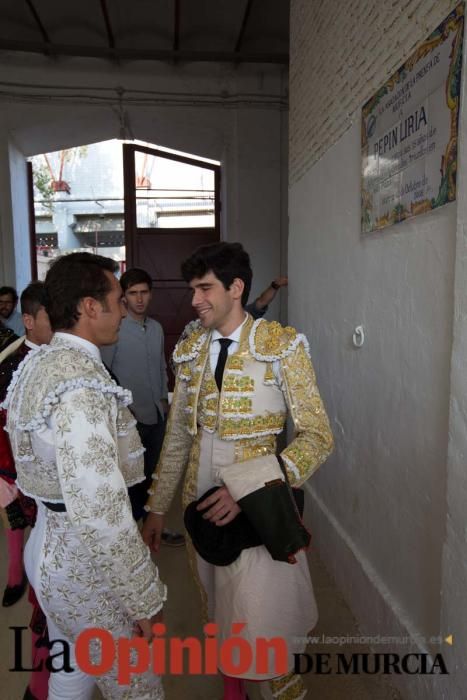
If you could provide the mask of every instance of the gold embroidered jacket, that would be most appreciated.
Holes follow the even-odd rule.
[[[221,392],[217,388],[209,363],[210,332],[206,331],[198,321],[190,324],[175,349],[173,359],[177,369],[175,390],[164,443],[146,509],[155,512],[165,512],[169,506],[180,478],[188,462],[196,459],[200,431],[215,432],[220,439],[235,441],[235,461],[240,462],[275,452],[277,434],[283,431],[288,411],[293,421],[296,436],[281,454],[291,484],[299,485],[306,481],[332,451],[333,441],[328,419],[317,386],[306,339],[293,328],[260,319],[256,322],[249,316],[243,327],[238,351],[227,358]]]

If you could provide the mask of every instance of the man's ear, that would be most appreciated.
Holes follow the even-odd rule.
[[[229,289],[231,291],[233,299],[241,299],[245,286],[244,281],[239,278],[234,278],[234,279]]]
[[[102,309],[102,305],[99,301],[92,297],[88,296],[81,299],[78,305],[78,310],[82,316],[95,320],[97,318],[99,313]]]
[[[23,314],[22,315],[22,320],[24,328],[29,331],[33,329],[34,323],[34,317],[30,314],[25,313]]]

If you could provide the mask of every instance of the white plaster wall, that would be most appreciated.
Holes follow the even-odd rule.
[[[445,536],[446,502],[446,464],[452,324],[456,205],[450,205],[374,236],[360,237],[360,128],[357,119],[351,129],[290,191],[289,271],[291,279],[289,321],[309,335],[320,386],[332,421],[336,439],[336,452],[309,484],[317,500],[312,517],[316,543],[348,598],[363,627],[374,633],[391,634],[382,624],[387,612],[368,605],[372,595],[387,594],[395,618],[409,631],[428,636],[440,634],[442,548]],[[350,342],[355,326],[363,324],[367,341],[359,351]],[[356,558],[350,568],[342,567],[342,547],[349,547]],[[362,572],[354,573],[353,565],[371,572],[365,586],[355,585]],[[342,539],[337,548],[331,528],[336,528]]]
[[[452,630],[456,643],[445,650],[447,661],[453,675],[451,683],[447,689],[441,685],[437,696],[446,700],[457,700],[465,695],[467,683],[465,656],[467,645],[467,620],[464,612],[467,608],[467,568],[466,545],[467,537],[466,514],[467,492],[467,322],[467,114],[465,107],[467,97],[466,44],[464,40],[463,82],[461,99],[460,132],[458,148],[457,203],[457,218],[454,295],[453,336],[451,369],[449,431],[447,470],[447,514],[443,552],[441,589],[442,593],[441,628],[445,630]]]
[[[13,225],[15,260],[16,286],[19,293],[24,289],[31,280],[29,211],[28,203],[27,167],[23,154],[12,141],[9,145],[10,191],[13,213],[12,219]]]
[[[126,136],[222,161],[222,234],[224,239],[241,241],[251,253],[255,277],[252,294],[258,294],[280,270],[282,241],[285,235],[283,210],[286,206],[283,182],[287,136],[282,115],[287,103],[282,69],[271,66],[179,65],[137,63],[117,66],[90,59],[66,59],[55,61],[36,56],[17,57],[4,54],[0,69],[0,84],[4,88],[1,106],[5,128],[0,136],[8,142],[13,139],[25,156],[72,146],[121,137],[122,109],[125,111]],[[2,234],[6,257],[11,254],[12,227],[8,221],[8,206],[2,206],[0,212],[7,222]],[[279,305],[275,304],[271,316],[279,315]],[[118,104],[118,91],[123,90],[122,105]]]
[[[466,365],[467,319],[466,296],[467,278],[467,205],[465,164],[467,160],[467,115],[461,112],[458,165],[458,202],[364,238],[360,234],[360,110],[346,116],[349,129],[335,138],[332,146],[290,186],[289,274],[291,278],[289,320],[310,336],[312,354],[336,438],[336,452],[309,483],[311,523],[316,547],[337,580],[364,633],[413,637],[410,650],[442,652],[451,675],[447,677],[392,677],[407,698],[460,700],[466,693],[467,599],[466,526],[467,479],[465,466],[467,455]],[[454,634],[453,647],[414,641],[417,635],[430,636]],[[362,350],[351,346],[352,331],[362,323],[367,338]],[[424,1],[412,18],[418,28],[435,5]],[[386,67],[398,59],[385,54],[387,61],[375,64],[373,79],[383,81]],[[351,70],[369,58],[356,50]],[[463,102],[465,106],[466,67],[464,46]],[[356,0],[351,6],[360,13],[365,3]],[[392,645],[378,651],[407,651]],[[296,91],[290,105],[300,100]]]

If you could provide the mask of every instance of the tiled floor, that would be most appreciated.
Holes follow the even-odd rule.
[[[185,548],[164,548],[158,560],[161,576],[169,587],[169,596],[165,611],[165,619],[168,629],[168,635],[181,637],[196,636],[201,628],[201,621],[198,594],[190,574]],[[399,693],[389,686],[382,676],[334,675],[317,675],[310,673],[303,676],[310,700],[401,700]],[[355,635],[358,631],[352,615],[339,592],[317,556],[313,554],[310,559],[311,569],[321,619],[313,635]],[[0,633],[0,700],[21,700],[28,680],[28,673],[9,673],[13,649],[13,636],[8,627],[28,624],[29,607],[25,596],[22,601],[12,608],[1,608],[2,622]],[[220,700],[222,696],[222,685],[218,677],[194,676],[165,676],[164,681],[166,700]],[[332,653],[336,652],[369,651],[361,646],[356,648],[314,644],[309,653],[323,652]],[[0,531],[0,561],[5,562],[5,538]],[[253,685],[248,689],[250,700],[260,700],[258,688]],[[175,511],[168,524],[180,527],[180,515]],[[4,589],[5,565],[2,564],[0,574],[0,590]],[[96,700],[101,697],[96,690]]]

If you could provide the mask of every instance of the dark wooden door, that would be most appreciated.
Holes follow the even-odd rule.
[[[198,246],[220,241],[220,166],[195,159],[147,147],[124,143],[123,150],[125,219],[126,268],[141,267],[150,274],[153,281],[153,293],[149,315],[159,321],[164,329],[167,361],[186,323],[194,318],[191,302],[191,292],[181,276],[180,265]],[[173,377],[169,371],[169,384],[173,387]]]

